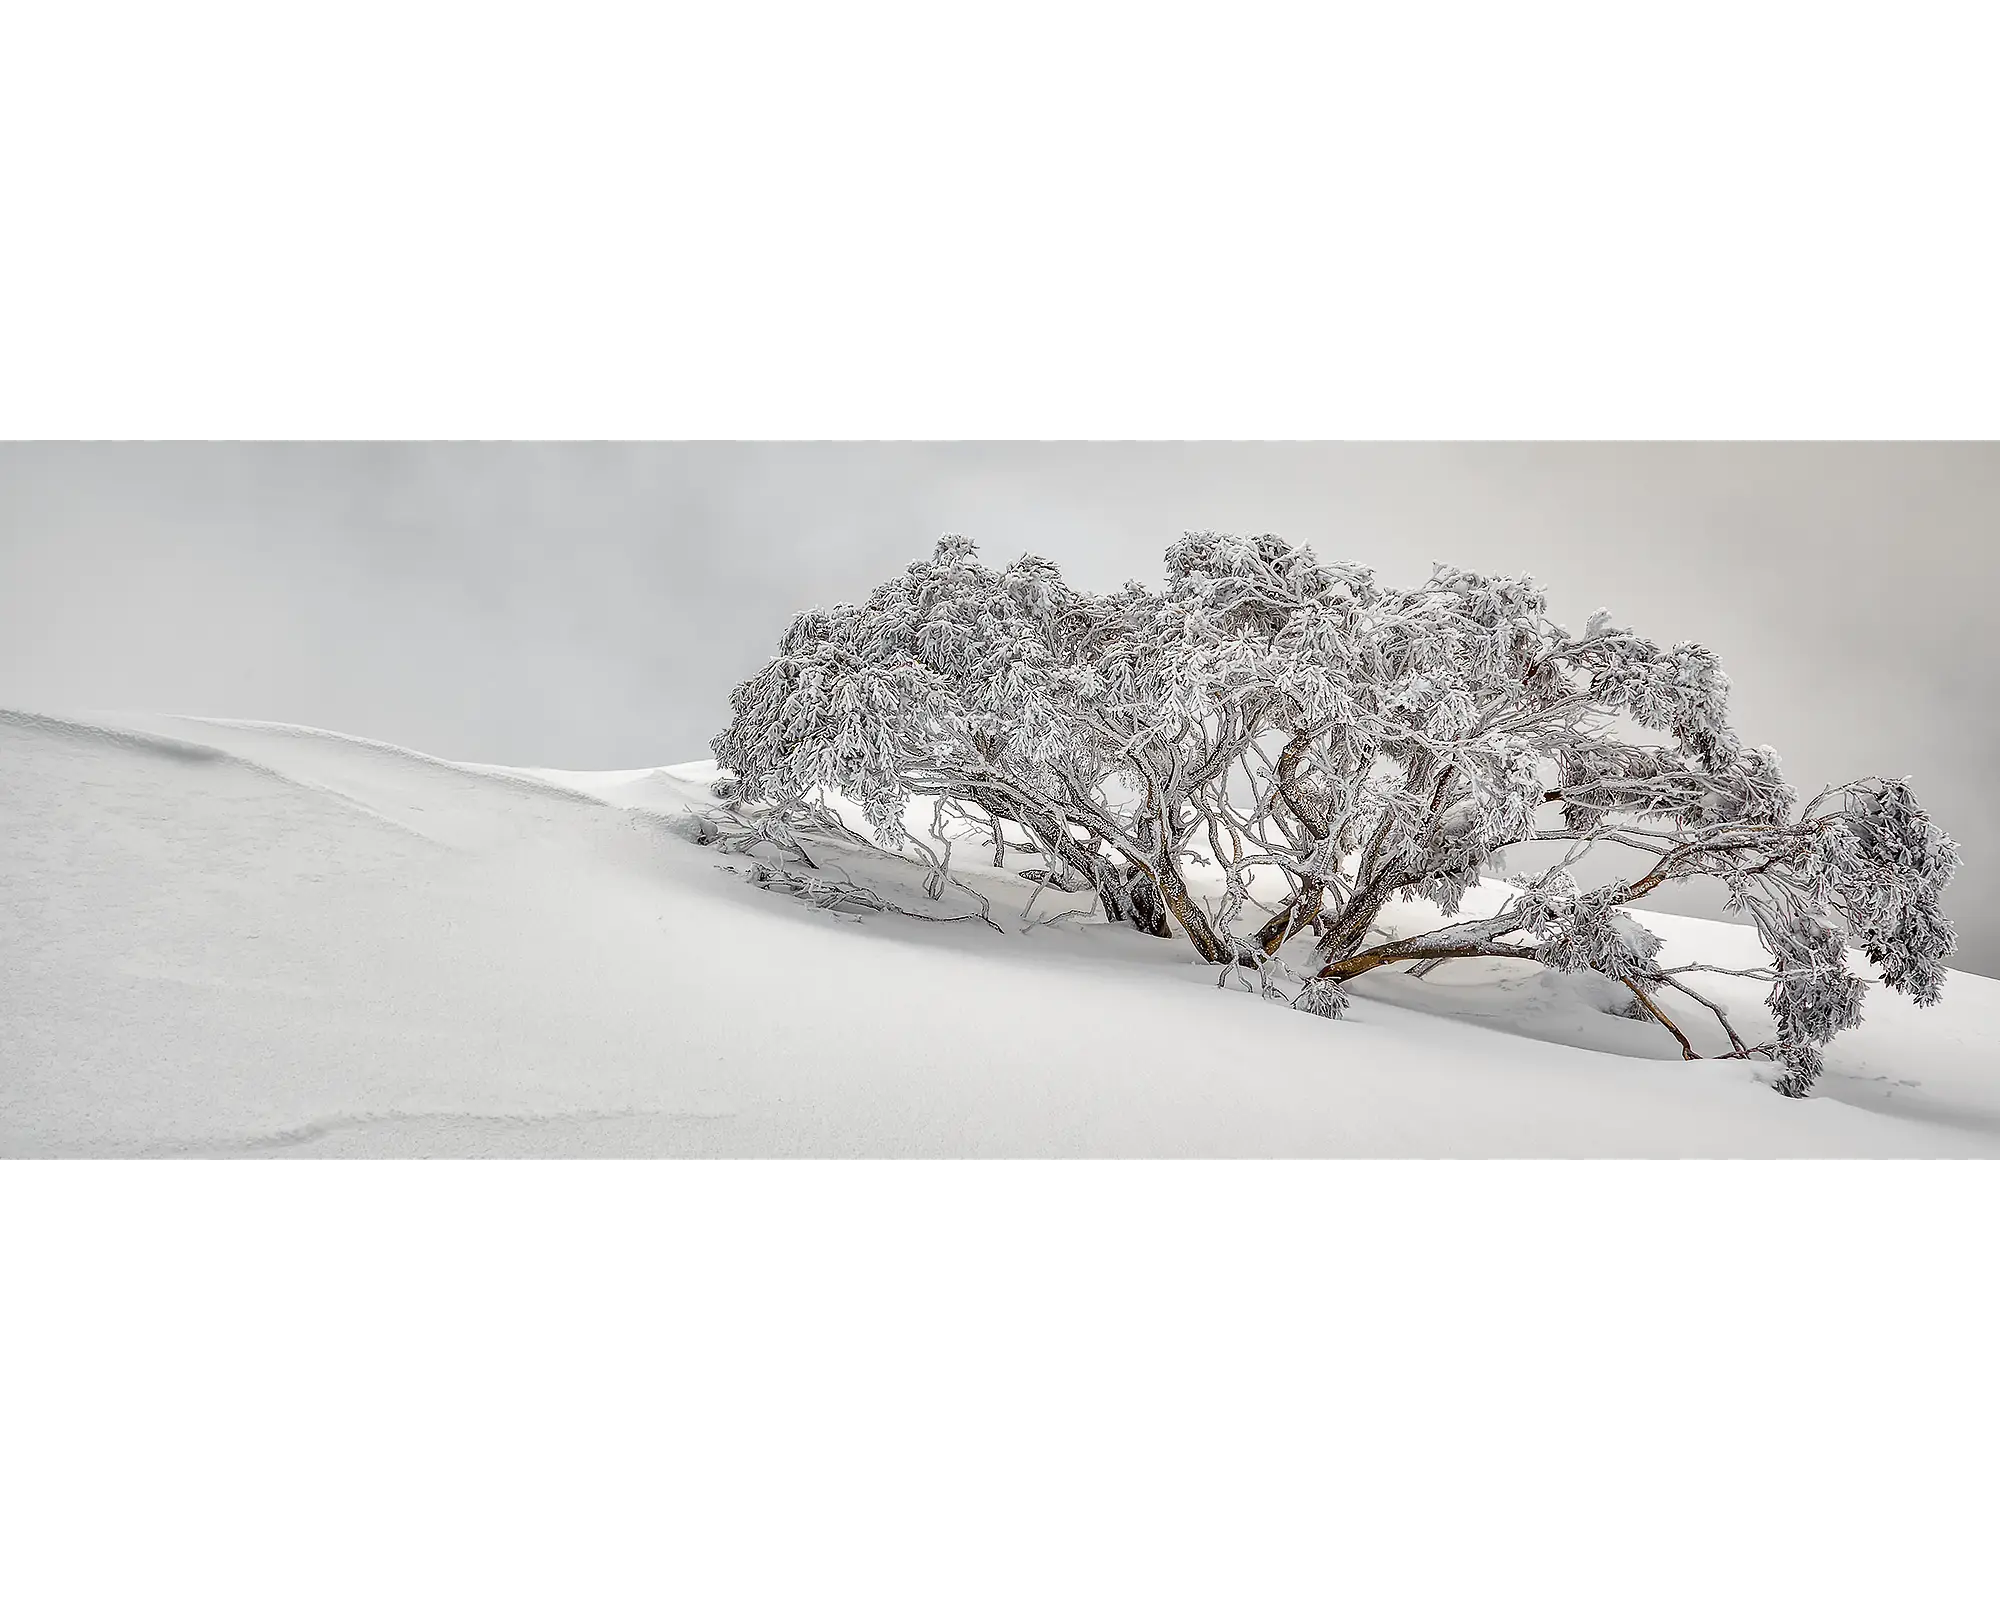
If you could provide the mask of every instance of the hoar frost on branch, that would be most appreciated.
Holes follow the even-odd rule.
[[[1747,1047],[1723,1018],[1736,1054],[1774,1053],[1781,1092],[1803,1095],[1819,1072],[1824,1043],[1858,1020],[1862,985],[1847,969],[1843,928],[1890,984],[1922,1005],[1936,1001],[1955,936],[1938,903],[1958,856],[1901,781],[1861,778],[1800,805],[1769,747],[1745,747],[1727,721],[1728,683],[1711,651],[1690,642],[1665,649],[1595,614],[1578,634],[1551,621],[1538,585],[1444,567],[1408,590],[1273,536],[1242,537],[1186,535],[1167,552],[1164,584],[1096,594],[1071,588],[1053,563],[1029,554],[1001,569],[980,564],[971,541],[953,535],[861,603],[800,614],[767,667],[734,691],[730,726],[713,742],[737,825],[782,841],[829,819],[828,790],[853,801],[882,847],[906,847],[905,808],[918,797],[987,833],[1001,858],[1008,824],[1047,862],[1043,881],[1093,891],[1106,917],[1169,938],[1177,927],[1207,962],[1261,967],[1298,936],[1315,939],[1315,965],[1297,1008],[1337,1017],[1346,980],[1386,965],[1498,956],[1605,974],[1695,1053],[1654,997],[1667,987],[1710,1007],[1624,909],[1672,880],[1714,877],[1761,936],[1776,1021],[1775,1041]],[[1393,899],[1430,899],[1451,916],[1501,850],[1535,841],[1565,847],[1558,867],[1520,879],[1498,913],[1369,946],[1376,917]],[[1643,876],[1584,892],[1568,869],[1607,843],[1653,858]],[[1192,895],[1183,872],[1189,860],[1212,862],[1227,886],[1219,906]],[[1274,908],[1253,899],[1252,884],[1283,886]],[[1271,912],[1259,927],[1238,927],[1253,907]]]

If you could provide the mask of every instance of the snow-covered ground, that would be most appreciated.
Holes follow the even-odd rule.
[[[1762,1062],[1685,1061],[1664,1028],[1613,1014],[1621,996],[1523,963],[1453,963],[1423,979],[1389,970],[1356,983],[1352,1011],[1330,1023],[1216,983],[1185,945],[1078,921],[1020,931],[1028,885],[967,844],[952,865],[989,896],[1004,934],[976,920],[931,924],[888,914],[848,920],[757,889],[687,835],[686,812],[707,803],[708,764],[590,774],[456,764],[362,739],[297,727],[150,715],[64,719],[0,710],[0,1155],[706,1155],[1979,1156],[2000,1154],[2000,982],[1956,973],[1932,1012],[1872,989],[1863,1026],[1837,1040],[1815,1098],[1789,1102],[1762,1085]],[[1741,966],[1758,959],[1748,929],[1646,912],[1670,959]],[[1704,985],[1751,1039],[1769,1034],[1757,982],[1709,977]],[[909,907],[947,916],[970,905],[956,890],[934,905],[892,867],[875,881]],[[1704,1050],[1723,1048],[1718,1023],[1678,998],[1666,1005]],[[1044,894],[1036,918],[1087,899]]]

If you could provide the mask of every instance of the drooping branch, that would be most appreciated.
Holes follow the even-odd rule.
[[[1667,1029],[1681,1046],[1684,1060],[1694,1060],[1701,1059],[1687,1036],[1671,1018],[1644,991],[1636,982],[1630,979],[1621,980],[1634,996],[1639,1006],[1649,1015]]]

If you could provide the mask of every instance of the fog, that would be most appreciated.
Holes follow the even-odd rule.
[[[1599,606],[1662,643],[1699,638],[1722,655],[1743,736],[1777,746],[1801,788],[1868,772],[1908,776],[1967,856],[1952,897],[1965,969],[2000,973],[1993,875],[2000,647],[1990,609],[1999,568],[2000,448],[1983,445],[678,444],[109,445],[0,445],[0,704],[48,712],[147,709],[317,724],[463,760],[588,768],[639,766],[703,756],[732,686],[761,662],[796,609],[858,597],[949,530],[973,536],[990,558],[1036,549],[1091,587],[1157,576],[1161,551],[1184,529],[1279,533],[1408,583],[1437,561],[1537,576],[1569,625]]]

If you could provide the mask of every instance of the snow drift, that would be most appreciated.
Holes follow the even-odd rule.
[[[693,838],[688,815],[708,802],[709,763],[595,774],[474,766],[310,728],[147,715],[66,719],[0,710],[0,1155],[1111,1156],[1976,1156],[2000,1153],[2000,983],[1957,973],[1934,1011],[1871,988],[1863,1026],[1836,1039],[1814,1100],[1773,1096],[1762,1061],[1684,1061],[1663,1028],[1619,1015],[1619,997],[1524,963],[1466,961],[1419,978],[1391,970],[1354,980],[1352,1010],[1333,1023],[1224,988],[1185,945],[1076,921],[1021,931],[1028,884],[958,857],[953,870],[991,898],[993,920],[930,924],[891,915],[846,919],[761,892]],[[1640,910],[1673,959],[1739,965],[1755,956],[1752,930]],[[1761,984],[1722,979],[1712,992],[1760,1029]],[[1719,1024],[1686,1004],[1675,1017],[1704,1046],[1720,1043]],[[912,878],[883,890],[913,908],[949,915],[966,906],[925,902]],[[1090,902],[1046,892],[1036,914]],[[1385,918],[1411,929],[1423,907],[1400,906]]]

